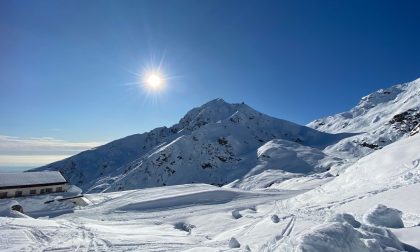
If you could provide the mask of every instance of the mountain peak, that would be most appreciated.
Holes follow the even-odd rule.
[[[210,123],[215,123],[229,118],[244,106],[250,108],[243,103],[229,103],[221,98],[211,100],[204,104],[199,107],[194,108],[187,113],[174,127],[178,130],[185,130],[183,129],[193,130]]]
[[[222,98],[216,98],[214,99],[213,99],[203,104],[202,106],[220,105],[221,104],[230,104],[228,103]]]

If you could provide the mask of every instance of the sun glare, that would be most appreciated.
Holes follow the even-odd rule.
[[[164,84],[164,78],[161,73],[152,72],[147,74],[146,73],[144,80],[143,80],[145,87],[152,91],[158,91],[162,89]]]

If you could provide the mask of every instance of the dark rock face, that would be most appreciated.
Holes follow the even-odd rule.
[[[417,108],[413,108],[406,111],[402,113],[395,115],[388,123],[394,127],[392,128],[394,128],[404,133],[408,133],[411,132],[419,125],[420,121],[420,111],[418,107]]]
[[[11,210],[18,211],[18,212],[23,213],[23,207],[20,205],[13,205],[12,207],[11,205]]]
[[[358,145],[360,145],[364,147],[365,147],[376,150],[383,148],[379,146],[380,145],[368,143],[367,142],[363,142]]]

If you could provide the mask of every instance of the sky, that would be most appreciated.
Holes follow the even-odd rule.
[[[189,0],[128,0],[120,1],[92,0],[28,1],[1,0],[0,5],[0,167],[36,166],[53,161],[106,142],[132,134],[145,132],[157,127],[174,125],[187,111],[215,98],[222,98],[229,102],[243,102],[268,115],[304,124],[321,117],[348,110],[356,104],[362,96],[379,89],[420,78],[420,1],[336,1],[317,1]],[[157,92],[149,92],[142,87],[142,76],[146,69],[158,69],[165,77],[165,88]]]

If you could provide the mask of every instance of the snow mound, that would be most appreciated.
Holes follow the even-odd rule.
[[[361,223],[356,220],[353,215],[346,213],[337,213],[333,215],[326,221],[330,222],[334,222],[347,223],[351,225],[355,228],[359,228],[361,225]]]
[[[367,212],[365,214],[363,217],[364,221],[365,222],[369,224],[377,226],[381,226],[391,228],[404,228],[404,226],[403,222],[401,218],[402,214],[402,212],[396,209],[392,208],[388,208],[388,207],[384,205],[378,204]]]
[[[329,252],[351,252],[355,251],[360,252],[371,252],[394,251],[404,251],[402,244],[398,240],[389,230],[372,227],[368,227],[358,230],[346,222],[326,222],[326,223],[316,226],[287,241],[282,241],[279,247],[279,251],[320,252],[318,251]]]
[[[367,225],[362,225],[360,229],[359,230],[366,241],[368,241],[372,244],[376,244],[375,246],[379,247],[385,250],[386,251],[405,251],[403,244],[399,241],[395,234],[393,233],[388,229],[382,227],[378,227]],[[379,250],[373,250],[376,251],[381,251]]]
[[[0,205],[0,217],[20,218],[30,218],[30,217],[18,211],[14,210],[14,207],[17,206],[21,206],[21,205],[18,201],[14,200],[9,200],[2,202]]]
[[[334,222],[332,223],[326,223],[311,229],[295,239],[300,243],[297,247],[297,251],[328,251],[335,252],[357,251],[361,252],[368,251],[370,250],[361,238],[361,234],[349,224],[343,223]]]
[[[244,177],[229,184],[228,187],[240,188],[246,190],[267,188],[280,189],[275,187],[285,181],[295,178],[314,173],[324,172],[333,167],[342,165],[343,161],[341,159],[326,155],[323,151],[312,147],[303,145],[299,143],[282,139],[274,139],[269,141],[257,149],[257,163]],[[309,180],[314,180],[312,176]],[[297,184],[294,180],[293,185]]]
[[[257,155],[259,160],[259,166],[263,166],[266,169],[279,169],[287,172],[296,173],[306,173],[316,171],[324,171],[329,169],[333,165],[335,165],[341,161],[340,159],[328,156],[319,149],[303,145],[298,142],[295,142],[282,139],[274,139],[262,145],[257,151]]]

